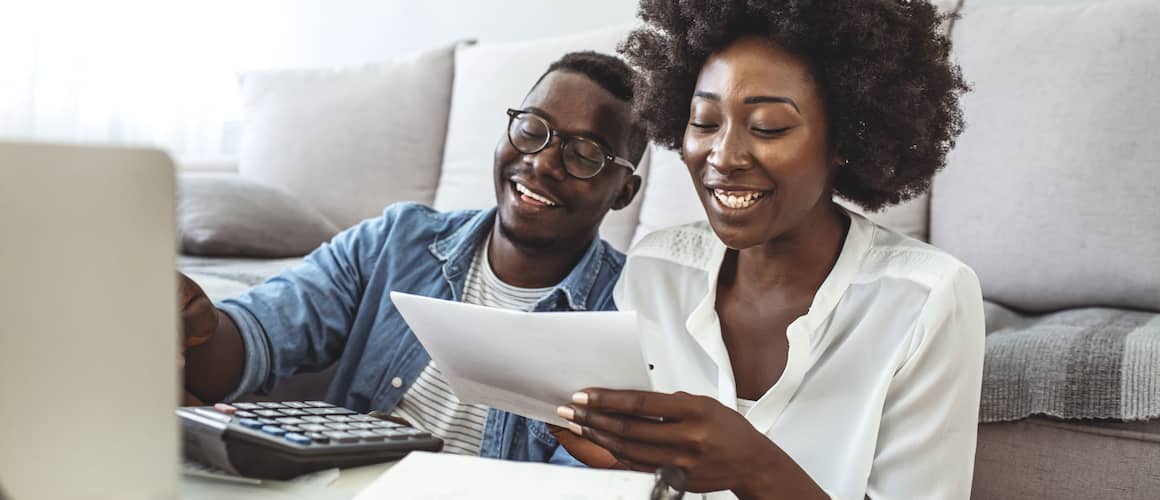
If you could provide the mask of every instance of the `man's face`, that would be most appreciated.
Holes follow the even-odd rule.
[[[495,153],[495,183],[500,231],[508,239],[519,246],[542,249],[556,246],[584,244],[596,235],[598,227],[609,209],[621,209],[630,202],[639,184],[639,179],[626,168],[610,162],[594,177],[582,179],[569,175],[563,164],[560,139],[554,137],[550,144],[538,153],[524,154],[511,145],[505,129]],[[611,154],[628,158],[628,138],[630,130],[630,106],[619,100],[584,75],[560,69],[548,74],[529,94],[518,109],[533,113],[542,118],[558,133],[589,139],[604,147]]]

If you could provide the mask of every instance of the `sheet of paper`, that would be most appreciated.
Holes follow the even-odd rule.
[[[456,455],[412,452],[359,494],[354,500],[425,500],[446,499],[469,500],[483,499],[532,500],[557,499],[582,500],[639,500],[648,499],[654,482],[653,475],[635,472],[587,469],[535,463],[515,462]]]
[[[556,407],[569,403],[573,392],[588,387],[652,390],[648,370],[641,351],[635,312],[582,312],[532,313],[490,308],[394,292],[390,296],[396,307],[447,379],[453,391],[463,402],[481,404],[561,426],[567,423],[555,415]]]

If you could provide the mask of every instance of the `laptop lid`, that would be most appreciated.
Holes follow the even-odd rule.
[[[159,151],[0,142],[0,491],[14,499],[77,498],[156,499],[177,497],[179,466],[178,424],[173,411],[178,402],[175,201],[174,164]]]

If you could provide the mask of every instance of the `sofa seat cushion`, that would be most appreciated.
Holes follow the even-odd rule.
[[[1034,415],[1044,415],[1067,419],[1103,419],[1136,420],[1160,418],[1160,314],[1137,311],[1102,308],[1075,309],[1039,316],[1025,316],[993,303],[986,303],[985,310],[987,321],[987,338],[980,415],[980,422],[1010,421]]]
[[[283,270],[296,266],[303,261],[301,257],[277,259],[214,258],[183,255],[178,258],[178,268],[196,282],[214,303],[236,296],[253,286],[260,284]]]
[[[1094,421],[1063,421],[1038,417],[1013,422],[982,424],[979,429],[972,494],[972,500],[1042,499],[1047,500],[1089,500],[1094,499],[1155,500],[1160,487],[1160,421],[1121,423]]]

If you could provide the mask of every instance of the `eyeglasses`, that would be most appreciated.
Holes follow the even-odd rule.
[[[637,166],[626,159],[610,154],[599,144],[591,139],[563,134],[553,129],[544,118],[528,111],[508,109],[506,113],[509,117],[508,138],[511,145],[523,154],[535,154],[544,150],[551,142],[553,136],[559,137],[561,142],[561,154],[564,167],[569,174],[580,179],[588,179],[598,175],[609,162],[625,167],[634,172]]]

